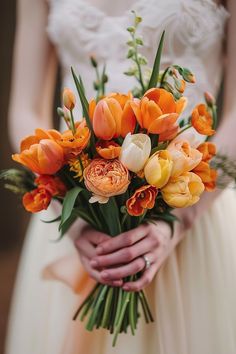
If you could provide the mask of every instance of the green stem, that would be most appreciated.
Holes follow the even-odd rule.
[[[113,287],[110,287],[108,291],[108,293],[106,297],[105,308],[103,314],[101,325],[104,329],[105,328],[108,326],[109,314],[111,308],[111,304],[113,295],[114,289]]]
[[[190,125],[189,123],[186,127],[183,127],[185,128],[181,130],[176,136],[177,137],[178,136],[188,129],[192,127],[191,123]]]
[[[120,314],[117,325],[115,329],[115,333],[113,339],[112,346],[114,347],[116,344],[117,338],[120,332],[120,331],[122,324],[123,319],[125,315],[126,309],[130,300],[131,293],[129,292],[125,292],[125,293],[121,309]]]
[[[86,326],[86,328],[88,331],[92,331],[96,321],[99,309],[101,304],[104,300],[108,287],[107,285],[101,285],[100,283],[101,288],[100,292],[96,300],[96,303],[94,304],[94,308],[88,322]]]
[[[71,124],[71,129],[74,136],[76,132],[75,122],[74,119],[73,112],[71,109],[70,112],[71,120],[70,118]]]

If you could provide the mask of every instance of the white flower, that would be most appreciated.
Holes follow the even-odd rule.
[[[148,135],[144,134],[135,134],[131,135],[131,133],[128,133],[124,140],[124,141],[121,148],[120,160],[124,166],[133,172],[137,172],[141,170],[144,166],[146,162],[150,155],[151,149],[151,141]]]
[[[189,128],[182,133],[181,133],[175,138],[171,141],[171,145],[173,142],[173,145],[178,142],[185,141],[187,140],[189,143],[191,147],[196,149],[199,145],[205,141],[205,136],[200,134],[192,127]]]

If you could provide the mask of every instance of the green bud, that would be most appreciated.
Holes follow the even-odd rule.
[[[60,107],[57,108],[57,113],[60,117],[64,117],[65,115],[65,114],[62,108]]]
[[[127,28],[127,31],[131,33],[135,33],[135,27],[131,26]]]
[[[136,39],[136,44],[141,45],[143,45],[143,41],[142,38],[138,37]]]
[[[136,16],[135,19],[135,24],[136,26],[140,23],[142,22],[142,17],[138,16]]]
[[[134,56],[135,52],[136,51],[132,48],[130,48],[127,55],[127,58],[132,58]]]
[[[139,54],[138,55],[138,61],[140,65],[146,65],[147,64],[147,60],[143,55]]]
[[[93,86],[96,91],[98,91],[100,86],[98,81],[94,81]]]
[[[131,47],[134,47],[134,43],[131,39],[129,42],[128,40],[126,44]]]
[[[90,58],[91,63],[94,68],[97,68],[98,65],[96,60],[92,55]]]
[[[102,78],[102,82],[105,83],[109,82],[108,81],[108,77],[105,73]]]

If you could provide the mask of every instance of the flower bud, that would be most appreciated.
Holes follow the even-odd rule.
[[[207,92],[204,93],[205,100],[208,106],[211,107],[214,105],[215,105],[215,99],[212,95],[211,93]]]
[[[65,88],[63,91],[63,104],[67,109],[71,111],[74,108],[76,100],[75,97],[74,93],[68,88]]]
[[[130,135],[132,134],[128,133],[124,140],[124,141],[121,148],[120,160],[124,166],[126,166],[129,170],[133,172],[137,172],[141,170],[144,166],[147,160],[150,155],[151,149],[151,141],[148,135],[144,134],[136,134]]]

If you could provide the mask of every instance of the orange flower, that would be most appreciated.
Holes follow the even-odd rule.
[[[146,185],[141,187],[136,190],[132,197],[127,200],[126,205],[128,213],[133,216],[137,216],[142,215],[145,211],[147,209],[152,209],[154,206],[156,197],[158,193],[157,189],[153,186],[149,185]]]
[[[96,144],[96,149],[99,155],[105,159],[113,159],[119,157],[121,150],[121,146],[116,143],[113,141],[101,141]]]
[[[34,136],[30,136],[24,139],[21,144],[21,153],[12,155],[12,159],[17,162],[18,162],[27,167],[34,172],[40,174],[54,174],[63,166],[64,162],[64,155],[63,150],[57,143],[54,139],[61,137],[60,133],[54,130],[45,131],[41,129],[36,129]]]
[[[201,152],[203,156],[202,157],[202,161],[209,162],[216,154],[216,145],[213,143],[209,142],[205,142],[201,144],[197,149]]]
[[[38,212],[42,210],[46,210],[48,207],[50,203],[52,198],[51,193],[47,190],[43,188],[37,188],[33,190],[33,191],[25,193],[22,200],[24,206],[27,211],[34,213]]]
[[[208,163],[204,161],[202,161],[191,171],[198,175],[201,179],[205,187],[205,190],[209,192],[214,190],[216,186],[217,175],[217,171],[213,169],[211,169]]]
[[[129,132],[133,133],[136,124],[136,120],[135,115],[131,106],[132,94],[125,95],[117,93],[112,93],[106,97],[102,99],[97,103],[93,100],[89,103],[89,114],[92,121],[93,125],[94,132],[97,137],[106,140],[110,140],[119,136],[125,137]]]
[[[89,142],[90,136],[91,134],[89,129],[86,125],[85,119],[81,122],[76,124],[76,131],[74,135],[73,134],[71,130],[68,130],[63,133],[58,141],[57,141],[59,145],[63,148],[66,158],[67,159],[77,155],[81,153],[83,149],[85,149]]]
[[[104,197],[108,200],[109,197],[122,194],[126,191],[130,182],[129,179],[129,173],[126,167],[124,167],[118,159],[107,160],[100,158],[96,158],[91,162],[89,166],[85,168],[84,173],[84,179],[87,189],[94,193],[96,196],[100,196]]]
[[[52,196],[63,196],[66,194],[67,190],[67,189],[65,185],[60,178],[56,176],[45,175],[41,175],[35,179],[35,183],[39,186],[37,187],[40,188],[47,190]]]
[[[141,127],[147,129],[148,133],[159,134],[167,134],[168,131],[173,131],[174,127],[176,130],[176,122],[180,113],[183,111],[186,105],[186,98],[182,97],[179,101],[175,102],[174,96],[169,92],[164,89],[154,88],[147,91],[141,101],[136,99],[131,104],[132,108]]]
[[[213,119],[210,113],[208,112],[207,107],[205,104],[198,104],[194,109],[192,113],[192,116],[191,121],[192,125],[198,133],[209,136],[213,135],[216,131],[212,129],[213,123]]]
[[[63,91],[63,103],[65,107],[69,110],[73,110],[74,106],[75,108],[75,103],[76,101],[74,93],[68,88],[65,88]]]

